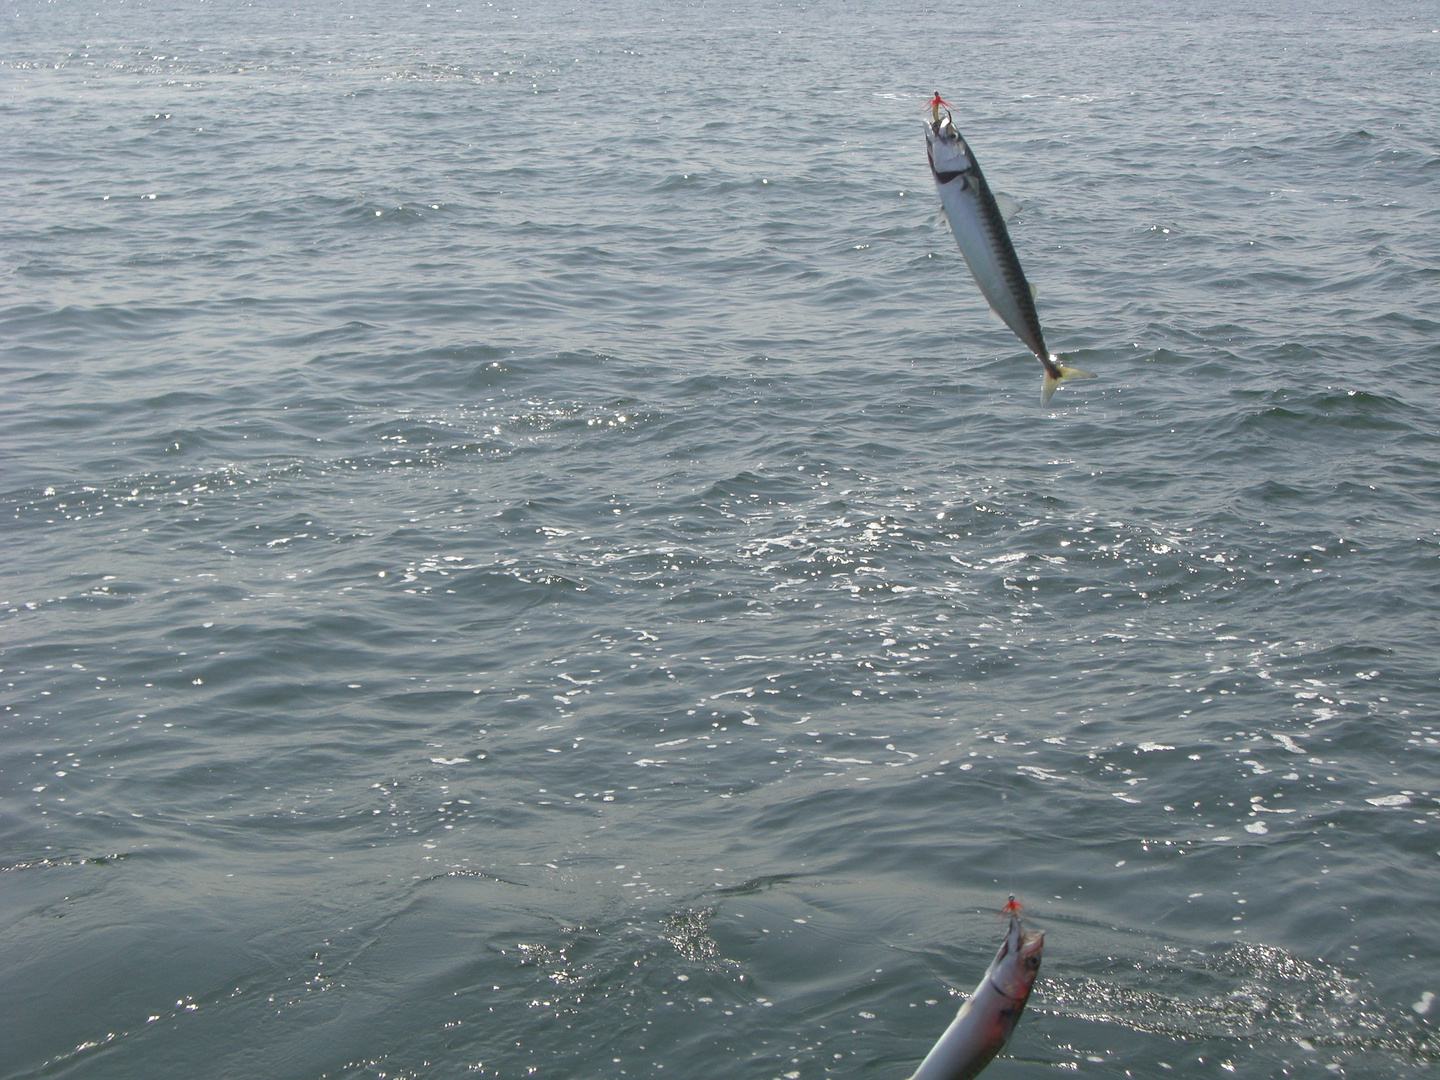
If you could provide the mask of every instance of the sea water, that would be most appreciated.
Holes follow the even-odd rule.
[[[1440,1056],[1440,423],[1440,6],[1419,4],[905,3],[6,1],[0,33],[0,691],[0,1077],[905,1078],[978,980],[1004,931],[995,914],[1012,892],[1048,936],[1040,982],[994,1077],[1402,1076]],[[924,102],[938,89],[997,189],[1020,205],[1009,225],[1052,349],[1097,375],[1039,406],[1041,368],[983,303],[941,218],[923,147]]]

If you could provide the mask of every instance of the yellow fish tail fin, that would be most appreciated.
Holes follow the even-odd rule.
[[[1052,356],[1049,362],[1045,364],[1045,371],[1042,384],[1042,406],[1048,406],[1057,384],[1061,381],[1069,379],[1087,379],[1096,377],[1093,373],[1078,368],[1066,366],[1058,362],[1058,357]]]

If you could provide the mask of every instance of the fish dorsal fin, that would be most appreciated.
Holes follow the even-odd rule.
[[[1032,301],[1038,297],[1038,288],[1032,283],[1027,282]]]
[[[1017,201],[1003,192],[995,191],[993,193],[997,206],[1007,223],[1020,213],[1021,207]]]

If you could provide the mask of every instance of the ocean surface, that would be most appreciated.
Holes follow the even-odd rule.
[[[1396,1077],[1434,1070],[1440,1051],[1440,4],[1424,3],[1017,3],[571,3],[5,0],[0,14],[0,918],[0,1078],[906,1078],[994,955],[1011,892],[1048,935],[1041,981],[994,1077]],[[996,188],[1020,204],[1010,226],[1052,348],[1097,375],[1040,406],[1040,366],[984,305],[939,214],[920,125],[938,88]]]

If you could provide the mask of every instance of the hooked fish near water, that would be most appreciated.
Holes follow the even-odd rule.
[[[933,117],[925,126],[927,152],[942,206],[966,264],[989,305],[1043,365],[1042,406],[1048,404],[1056,386],[1061,380],[1094,377],[1091,373],[1062,364],[1046,347],[1034,302],[1034,292],[1023,271],[995,197],[965,139],[955,127],[947,103],[937,94],[929,101]],[[942,106],[948,107],[943,120],[939,114]]]
[[[1003,1049],[1012,1034],[1027,1001],[1039,970],[1044,940],[1044,932],[1025,929],[1021,921],[1019,904],[1012,895],[1002,911],[1011,915],[1006,936],[980,983],[909,1080],[971,1080]]]

